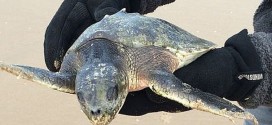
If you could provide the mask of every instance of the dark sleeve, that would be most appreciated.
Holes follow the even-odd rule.
[[[272,27],[271,29],[272,25],[272,0],[263,0],[263,1],[259,6],[254,15],[253,21],[254,31],[257,32],[262,32],[271,33],[272,31]]]

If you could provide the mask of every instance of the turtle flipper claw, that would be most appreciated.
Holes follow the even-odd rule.
[[[237,106],[233,104],[228,101],[221,98],[215,95],[209,93],[203,92],[201,90],[194,88],[189,85],[185,83],[183,83],[171,73],[158,70],[153,70],[155,71],[151,71],[149,78],[151,82],[149,84],[150,88],[156,93],[162,96],[167,98],[178,102],[187,107],[189,107],[195,109],[212,113],[218,115],[226,117],[233,121],[233,118],[245,119],[253,121],[255,125],[258,125],[257,119],[251,114],[248,112],[246,112]]]
[[[69,74],[57,73],[51,72],[43,69],[32,67],[25,66],[19,65],[6,64],[1,61],[0,62],[0,71],[5,71],[10,73],[20,78],[39,83],[53,89],[68,93],[74,93],[74,76],[68,75]]]

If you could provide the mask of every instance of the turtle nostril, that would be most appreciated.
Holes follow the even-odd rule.
[[[91,110],[91,115],[95,116],[99,116],[101,114],[101,110],[99,109],[95,110]]]

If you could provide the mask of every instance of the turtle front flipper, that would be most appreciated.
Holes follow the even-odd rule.
[[[61,73],[57,72],[56,73],[48,71],[43,69],[32,67],[18,65],[6,64],[2,62],[0,62],[0,70],[8,72],[20,78],[39,83],[53,89],[63,92],[70,93],[74,93],[75,86],[74,84],[75,76],[68,74]]]
[[[152,70],[149,74],[148,79],[149,77],[149,86],[153,92],[154,91],[157,94],[167,98],[178,102],[187,107],[208,112],[226,117],[233,121],[233,117],[234,118],[246,119],[251,120],[257,125],[258,123],[255,117],[251,114],[245,111],[233,104],[215,95],[209,93],[203,92],[201,90],[194,88],[189,85],[185,83],[183,83],[171,73],[166,71],[158,70]]]

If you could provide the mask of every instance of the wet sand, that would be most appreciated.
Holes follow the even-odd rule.
[[[25,80],[19,79],[7,73],[0,72],[0,125],[90,125],[89,121],[81,111],[75,95],[63,93],[49,89],[45,87]],[[45,68],[43,53],[43,47],[44,33],[47,26],[62,1],[58,0],[36,1],[38,0],[18,0],[14,1],[8,0],[0,0],[0,60],[9,63],[21,64]],[[227,38],[245,28],[249,29],[249,33],[253,33],[252,22],[253,15],[260,2],[259,0],[222,0],[218,1],[212,0],[198,1],[198,2],[187,0],[176,0],[176,2],[158,9],[152,14],[147,15],[157,17],[168,21],[188,31],[197,36],[214,42],[221,46]],[[181,113],[176,113],[172,114],[163,112],[153,113],[139,117],[135,117],[120,115],[113,121],[111,125],[162,125],[166,124],[173,125],[232,125],[233,123],[226,118],[199,111],[194,110]],[[242,120],[235,119],[236,123],[242,125]]]

